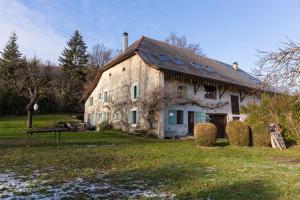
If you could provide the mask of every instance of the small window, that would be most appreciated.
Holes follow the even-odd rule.
[[[233,121],[239,121],[240,119],[240,117],[233,117]]]
[[[123,67],[122,71],[125,71],[125,67]]]
[[[170,62],[170,60],[168,56],[161,54],[159,54],[159,56],[160,60],[166,62]]]
[[[205,69],[202,67],[204,66],[200,64],[195,62],[190,63],[195,67],[199,69]]]
[[[181,86],[178,86],[177,90],[178,94],[179,97],[183,97],[184,90],[183,92],[184,89],[183,86],[179,85]]]
[[[90,97],[89,100],[89,105],[92,106],[93,106],[93,97]]]
[[[206,85],[204,86],[205,92],[205,98],[208,99],[217,99],[217,91],[215,86],[210,85]]]
[[[111,73],[109,73],[109,76],[111,76]]]
[[[175,125],[176,123],[176,110],[169,110],[169,114],[168,112],[169,116],[169,125]]]
[[[183,111],[181,110],[177,110],[177,124],[183,124]]]
[[[121,120],[121,112],[120,111],[116,111],[115,114],[115,120]]]
[[[102,99],[102,92],[99,92],[98,97],[98,99]]]
[[[137,122],[137,111],[132,111],[132,124],[136,124]]]
[[[173,58],[176,64],[179,65],[184,65],[184,62],[180,59],[175,57]]]
[[[136,95],[138,95],[137,92],[137,86],[135,86],[137,85],[133,86],[133,96],[135,100],[138,96]]]
[[[104,101],[105,103],[108,102],[108,91],[105,91],[104,94]]]

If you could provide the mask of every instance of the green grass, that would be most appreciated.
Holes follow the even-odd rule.
[[[57,148],[55,144],[54,136],[50,134],[33,135],[33,148],[25,149],[25,137],[18,131],[25,128],[26,122],[25,117],[1,117],[0,122],[0,173],[9,170],[21,175],[31,174],[36,170],[43,172],[42,179],[51,180],[50,184],[56,184],[79,177],[89,180],[93,180],[99,171],[104,171],[111,180],[118,184],[122,184],[131,187],[131,180],[144,180],[151,186],[160,190],[176,194],[176,199],[194,199],[198,198],[225,199],[300,199],[300,162],[286,162],[287,159],[300,159],[300,149],[297,145],[282,152],[270,148],[248,147],[238,147],[226,146],[223,141],[219,146],[203,148],[195,146],[194,141],[164,140],[164,141],[127,135],[117,130],[107,131],[103,133],[92,132],[76,133],[63,133],[61,146]],[[70,120],[70,116],[62,115],[34,116],[33,127],[43,127],[51,125],[54,120]],[[97,145],[92,147],[87,145]],[[106,144],[114,144],[112,146]]]

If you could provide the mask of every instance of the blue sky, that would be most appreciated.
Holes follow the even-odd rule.
[[[275,50],[280,41],[284,41],[286,37],[300,42],[300,0],[222,0],[181,0],[142,0],[109,0],[105,1],[97,0],[25,0],[21,1],[5,0],[0,0],[0,50],[4,47],[10,33],[15,30],[19,36],[19,44],[23,54],[29,57],[36,56],[57,63],[58,58],[71,34],[77,29],[81,32],[89,48],[98,42],[115,49],[121,49],[121,36],[124,31],[128,32],[130,43],[138,39],[143,35],[157,39],[162,40],[171,32],[176,32],[180,35],[185,35],[189,42],[200,44],[207,56],[230,64],[235,61],[239,62],[241,68],[249,71],[255,66],[257,50]]]

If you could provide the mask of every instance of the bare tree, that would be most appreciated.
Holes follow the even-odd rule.
[[[267,87],[272,87],[276,86],[277,87],[290,92],[299,92],[300,80],[300,44],[287,39],[287,42],[281,42],[281,46],[279,46],[277,51],[273,52],[259,51],[259,57],[260,59],[258,63],[258,67],[252,71],[258,78],[262,79]]]
[[[53,89],[51,84],[52,82],[50,78],[51,74],[51,67],[43,65],[39,59],[35,58],[27,61],[24,57],[22,64],[23,67],[20,67],[14,71],[13,75],[9,79],[5,79],[5,82],[11,87],[15,88],[19,95],[26,97],[29,100],[26,106],[26,110],[28,114],[27,125],[28,128],[32,128],[32,120],[33,108],[39,96],[43,95],[49,90]]]
[[[199,44],[188,43],[186,37],[184,36],[178,36],[177,33],[173,32],[171,32],[167,38],[166,37],[165,42],[178,48],[185,49],[186,49],[195,54],[196,54],[200,55],[205,56],[205,55],[202,49]]]
[[[105,47],[103,43],[99,44],[97,44],[92,47],[92,51],[89,54],[89,62],[91,66],[98,68],[102,66],[112,59],[114,57],[114,53],[113,49]]]

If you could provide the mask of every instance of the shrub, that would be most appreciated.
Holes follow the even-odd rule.
[[[230,145],[243,146],[249,146],[250,140],[249,133],[249,129],[248,125],[244,122],[240,121],[232,121],[228,123],[226,127],[226,131],[228,139]]]
[[[215,125],[211,123],[197,123],[194,128],[195,141],[197,145],[204,146],[210,146],[214,145],[215,141],[216,141],[216,137],[217,129]]]
[[[253,146],[266,146],[264,147],[270,146],[271,142],[270,139],[270,135],[268,129],[268,124],[267,124],[263,122],[256,122],[249,127],[251,127],[251,131],[253,143]]]
[[[279,125],[283,131],[282,136],[286,144],[286,145],[290,145],[295,144],[297,139],[300,138],[300,106],[297,100],[298,100],[297,96],[283,95],[274,96],[262,95],[260,104],[249,104],[246,106],[242,106],[242,112],[248,115],[246,121],[251,128],[256,127],[263,126],[262,124],[254,125],[258,122],[264,123],[266,127],[271,123],[275,123]]]
[[[97,131],[111,130],[113,128],[111,124],[110,125],[109,121],[104,121],[102,122],[97,124]]]

